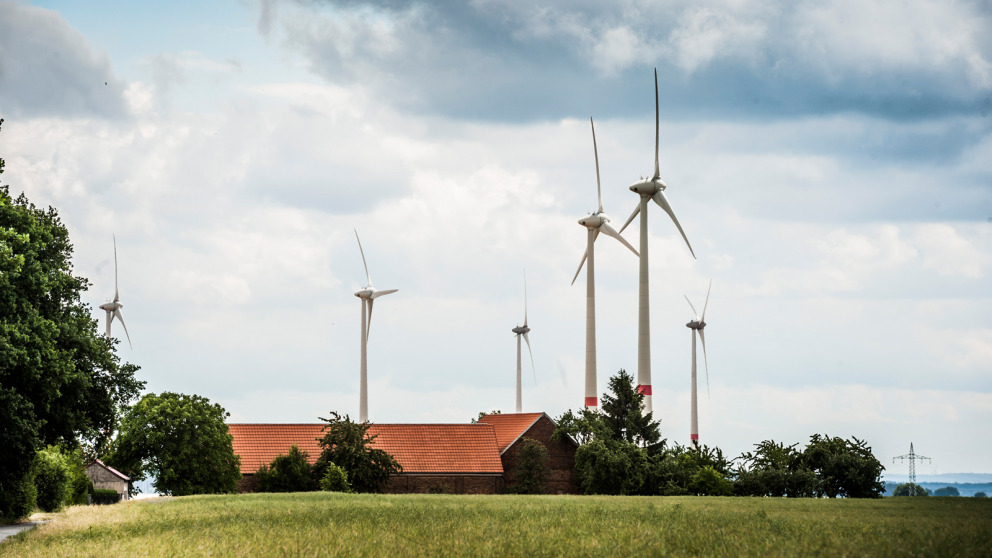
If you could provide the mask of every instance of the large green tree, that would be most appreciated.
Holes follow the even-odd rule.
[[[227,493],[234,492],[241,477],[239,459],[233,452],[231,435],[225,421],[229,414],[220,406],[201,396],[165,392],[160,395],[148,394],[130,409],[121,422],[119,435],[112,443],[106,462],[131,477],[132,483],[153,476],[155,491],[171,495]]]
[[[812,497],[817,487],[817,475],[805,465],[803,452],[796,449],[797,444],[787,446],[769,439],[755,445],[755,451],[745,453],[735,460],[738,465],[736,472],[736,491],[738,495],[750,496],[793,497]]]
[[[871,449],[865,442],[854,437],[850,440],[822,435],[814,434],[803,453],[803,466],[816,473],[818,480],[815,492],[815,496],[858,498],[880,498],[884,493],[884,483],[880,478],[885,466],[872,454]]]
[[[372,447],[375,437],[369,433],[369,423],[358,423],[351,420],[346,414],[344,417],[333,411],[328,418],[321,418],[325,423],[323,436],[319,441],[322,452],[314,467],[314,473],[317,478],[323,478],[328,467],[332,463],[346,471],[348,484],[356,492],[380,492],[391,474],[400,472],[402,468],[391,455],[383,450]]]
[[[71,448],[84,443],[99,450],[109,439],[121,410],[138,396],[144,384],[135,378],[138,366],[122,363],[114,351],[116,343],[100,335],[91,308],[82,302],[80,296],[90,285],[87,279],[74,275],[71,260],[73,249],[67,230],[54,208],[38,209],[23,194],[13,199],[7,186],[0,186],[0,447],[4,450],[0,463],[0,517],[15,520],[25,507],[15,494],[24,494],[36,450],[60,442]],[[0,158],[0,174],[6,164]]]

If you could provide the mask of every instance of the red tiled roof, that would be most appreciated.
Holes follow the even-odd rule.
[[[368,432],[376,437],[372,446],[392,455],[403,468],[403,473],[484,473],[503,474],[495,428],[488,424],[372,424]],[[261,465],[270,463],[278,455],[287,453],[292,444],[296,444],[300,449],[308,452],[311,464],[320,456],[320,448],[316,439],[321,436],[324,423],[316,424],[228,424],[229,429],[233,437],[234,452],[241,457],[241,473],[255,473]]]
[[[493,425],[495,431],[500,453],[504,452],[508,448],[522,436],[544,413],[507,413],[505,414],[491,414],[483,416],[478,422]]]

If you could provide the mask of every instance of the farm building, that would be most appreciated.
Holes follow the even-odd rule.
[[[528,438],[538,441],[548,450],[548,461],[549,473],[546,487],[547,493],[558,494],[580,493],[578,482],[574,472],[574,463],[577,444],[569,438],[560,442],[550,439],[556,425],[546,413],[485,414],[478,422],[494,425],[505,477],[506,488],[510,489],[515,483],[512,472],[516,470],[518,456],[524,439]]]
[[[85,467],[86,474],[92,482],[95,489],[109,489],[114,490],[122,495],[120,500],[125,501],[129,500],[128,486],[130,479],[128,476],[105,464],[101,460],[96,459]]]
[[[548,447],[550,472],[548,488],[550,492],[576,492],[577,488],[572,471],[575,449],[574,444],[550,441],[550,436],[555,424],[544,413],[492,416],[492,423],[482,421],[472,424],[370,424],[369,434],[376,436],[372,446],[392,455],[402,467],[402,472],[392,476],[384,491],[390,493],[431,493],[494,494],[504,492],[507,486],[507,471],[513,471],[515,452],[522,437],[532,437]],[[268,465],[277,455],[286,454],[294,444],[307,453],[311,464],[317,460],[321,449],[317,440],[321,437],[324,424],[229,424],[235,454],[240,457],[242,478],[240,491],[250,492],[256,489],[255,473],[263,465]]]

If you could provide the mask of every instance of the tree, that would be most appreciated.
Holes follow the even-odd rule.
[[[482,420],[482,418],[488,415],[501,414],[501,410],[493,410],[488,412],[479,412],[476,418],[471,420],[471,423],[477,423]]]
[[[735,489],[737,494],[746,496],[797,497],[812,497],[818,484],[816,474],[805,466],[803,460],[803,452],[796,450],[797,444],[786,446],[771,440],[767,440],[755,445],[755,452],[746,452],[735,460],[739,464],[735,474],[736,478]]]
[[[733,494],[733,483],[711,466],[707,465],[699,469],[693,476],[690,482],[689,489],[691,493],[703,496],[729,496]]]
[[[973,497],[980,498],[986,498],[987,496],[985,492],[984,492],[978,491],[980,492],[976,492]]]
[[[933,494],[934,496],[943,497],[959,497],[960,494],[957,488],[952,486],[947,486],[947,487],[935,490]]]
[[[37,453],[35,464],[35,473],[34,480],[37,493],[37,505],[43,512],[54,512],[59,511],[70,497],[70,489],[71,473],[69,464],[57,447],[51,446]]]
[[[296,492],[313,491],[318,487],[312,475],[312,467],[309,462],[307,452],[301,450],[293,443],[288,454],[277,456],[268,466],[262,465],[255,475],[258,480],[258,491],[263,492]]]
[[[332,462],[326,464],[325,471],[320,481],[320,487],[322,491],[342,492],[349,493],[353,491],[347,479],[347,472]]]
[[[144,479],[150,474],[155,479],[153,484],[157,492],[172,495],[209,494],[234,492],[241,477],[238,457],[233,452],[231,435],[225,422],[229,414],[220,406],[201,396],[165,392],[160,395],[147,394],[127,413],[121,423],[120,434],[113,442],[106,462],[131,477],[132,483]]]
[[[653,413],[643,414],[643,403],[644,395],[636,391],[633,377],[622,368],[617,374],[609,379],[608,387],[612,394],[604,393],[601,399],[603,418],[606,427],[611,431],[613,439],[626,441],[643,447],[652,445],[658,442],[661,436],[659,428],[660,423],[653,420]]]
[[[584,494],[610,494],[623,495],[639,493],[644,483],[647,471],[648,457],[645,450],[629,442],[606,439],[597,439],[578,447],[575,457],[575,471]]]
[[[893,493],[893,497],[924,496],[930,496],[929,491],[923,487],[913,483],[905,483],[897,486]]]
[[[70,448],[84,444],[103,449],[123,408],[137,397],[144,384],[133,377],[139,367],[122,363],[114,351],[117,343],[100,335],[90,307],[82,302],[79,295],[90,286],[85,278],[72,275],[72,248],[67,231],[54,208],[43,210],[32,205],[23,194],[13,199],[7,186],[0,186],[0,426],[0,445],[4,454],[0,467],[0,516],[14,519],[26,507],[35,452],[49,444],[63,443]],[[0,173],[4,172],[4,161],[0,158]]]
[[[323,478],[329,465],[333,463],[347,472],[348,482],[355,492],[379,492],[392,474],[400,472],[402,468],[391,455],[383,450],[371,447],[376,436],[369,435],[369,423],[354,423],[346,414],[343,418],[337,412],[330,412],[331,418],[321,418],[325,423],[323,437],[318,441],[322,448],[322,452],[315,466],[315,473],[318,478]]]
[[[802,465],[817,474],[816,496],[859,498],[880,498],[884,493],[884,483],[881,479],[881,473],[884,469],[880,461],[871,453],[871,449],[865,442],[853,437],[850,441],[835,437],[821,436],[817,434],[812,436],[803,454]]]
[[[548,452],[546,447],[536,440],[529,438],[523,438],[517,458],[517,462],[513,473],[514,483],[512,491],[519,494],[539,494],[544,492],[547,478],[549,473],[548,464]]]

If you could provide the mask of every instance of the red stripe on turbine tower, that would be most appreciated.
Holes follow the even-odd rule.
[[[652,395],[652,385],[637,385],[637,393],[648,396]]]
[[[585,406],[588,407],[597,407],[598,405],[598,398],[596,397],[586,397],[585,400]]]
[[[699,439],[699,435],[697,434],[691,434],[691,440],[696,441],[700,440]]]

